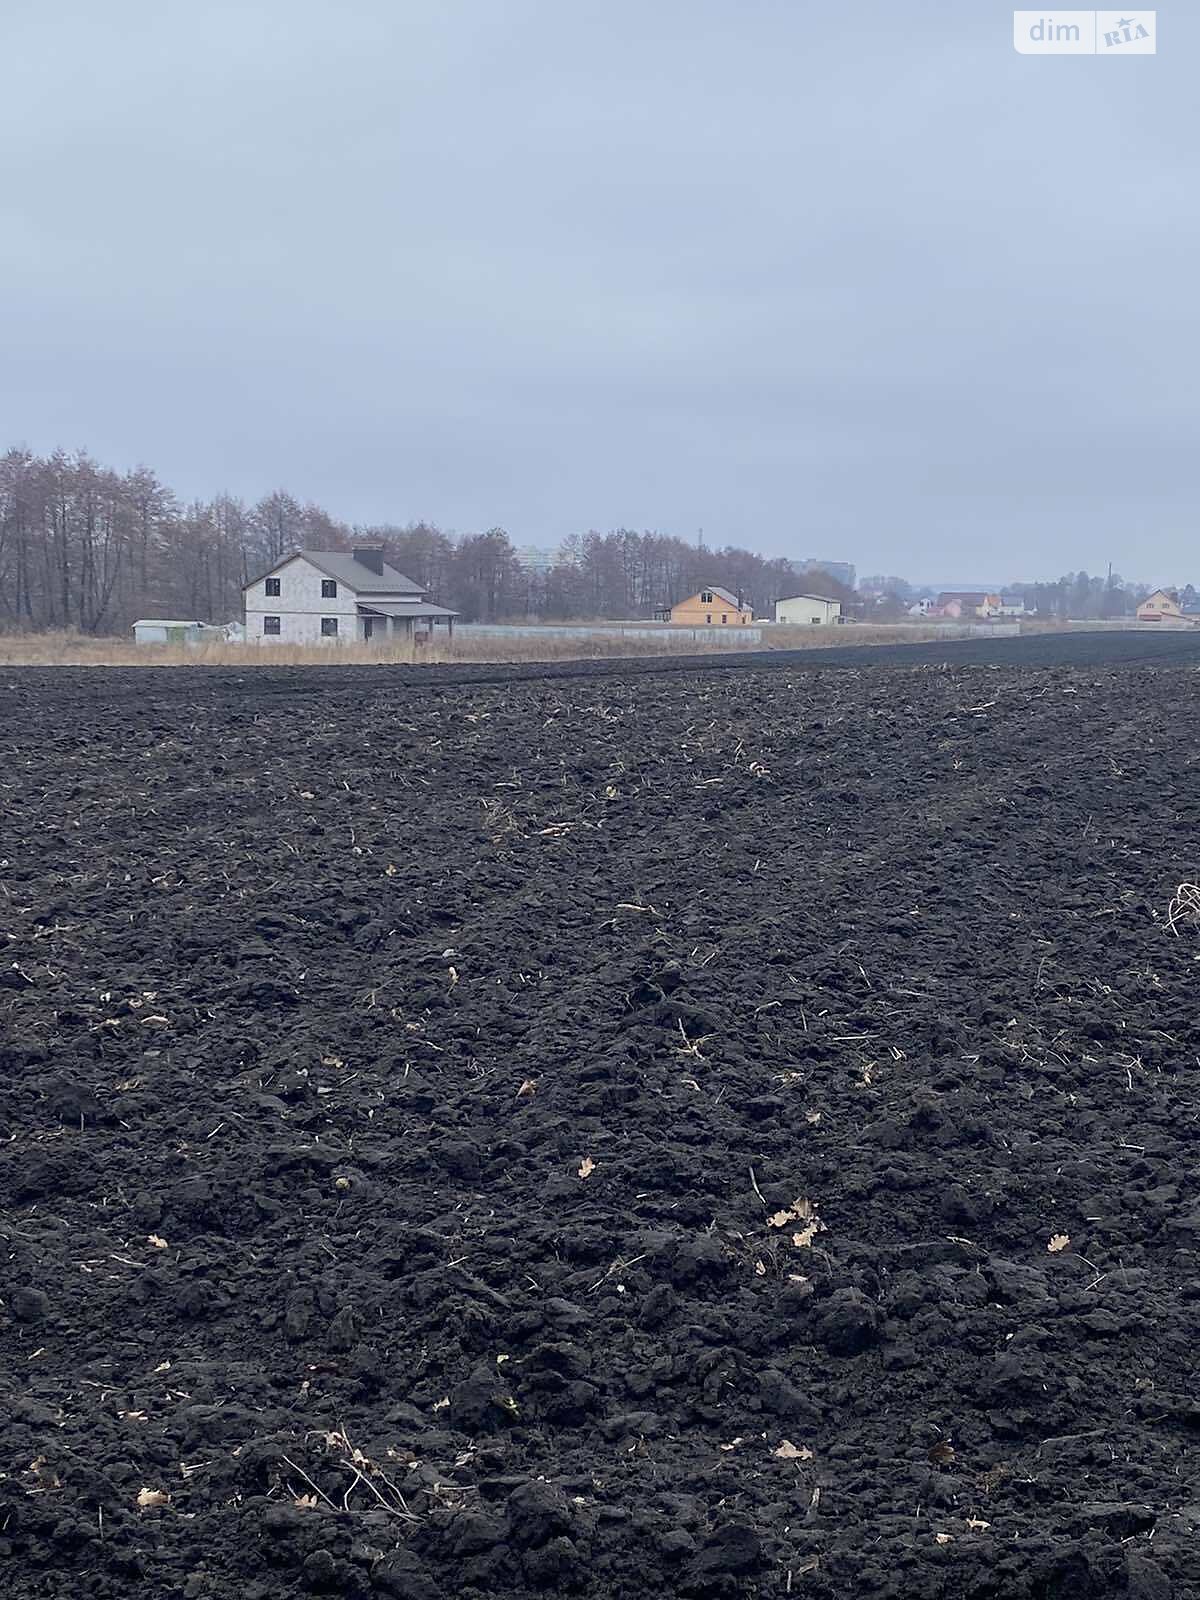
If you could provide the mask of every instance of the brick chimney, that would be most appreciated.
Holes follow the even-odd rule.
[[[383,576],[385,546],[381,545],[362,545],[354,547],[352,552],[354,560],[360,563],[376,576]]]

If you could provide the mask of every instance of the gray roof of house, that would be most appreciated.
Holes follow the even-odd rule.
[[[435,604],[418,601],[414,602],[392,601],[369,601],[358,605],[358,611],[396,618],[402,617],[417,618],[456,617],[460,613]]]
[[[423,587],[384,562],[382,575],[377,575],[348,552],[329,552],[304,549],[291,552],[252,579],[250,583],[257,583],[297,557],[302,557],[329,577],[358,594],[385,594],[410,593],[418,596],[424,592]]]
[[[741,607],[743,603],[728,589],[718,585],[705,585],[705,589],[720,597],[736,608]]]
[[[835,604],[841,603],[834,597],[808,593],[800,593],[779,598],[776,604],[780,604],[799,599],[814,600],[824,603]]]

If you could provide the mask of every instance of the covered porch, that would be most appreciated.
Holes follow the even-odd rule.
[[[357,606],[359,639],[380,643],[405,642],[417,647],[433,642],[438,633],[447,644],[453,637],[454,620],[459,613],[421,600],[413,603],[395,602],[359,602]]]

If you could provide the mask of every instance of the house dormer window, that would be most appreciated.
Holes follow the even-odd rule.
[[[321,585],[321,597],[326,599],[331,598],[337,598],[338,586],[336,580],[324,579]]]
[[[703,604],[711,604],[713,601],[713,595],[711,591],[702,591],[700,598]]]
[[[281,593],[281,582],[279,578],[267,578],[265,581],[265,593],[267,597],[279,597]]]

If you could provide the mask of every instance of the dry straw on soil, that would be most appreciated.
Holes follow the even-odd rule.
[[[1185,882],[1178,886],[1169,906],[1167,916],[1167,926],[1172,933],[1177,934],[1181,926],[1192,927],[1200,925],[1200,884]]]

